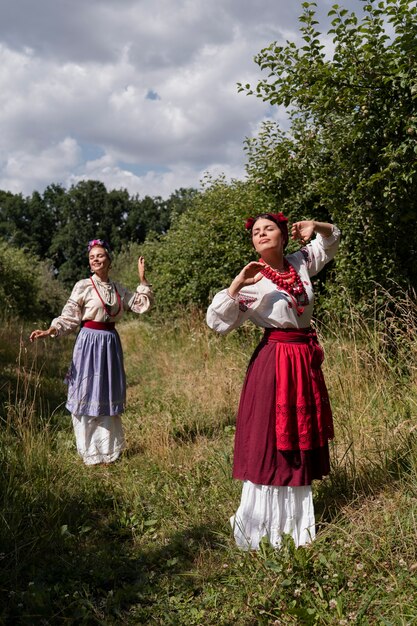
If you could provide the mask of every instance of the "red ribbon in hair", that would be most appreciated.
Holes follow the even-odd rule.
[[[280,212],[275,214],[269,213],[262,214],[258,216],[254,217],[250,217],[246,220],[245,225],[246,230],[251,230],[254,224],[258,219],[264,217],[264,215],[266,219],[268,217],[270,218],[277,223],[286,223],[288,222],[288,218],[286,218],[282,212]]]

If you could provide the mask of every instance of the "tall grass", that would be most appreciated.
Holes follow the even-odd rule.
[[[85,467],[77,458],[69,417],[63,408],[66,387],[61,382],[70,357],[72,340],[55,340],[30,346],[25,338],[29,332],[14,325],[2,331],[2,425],[0,429],[0,495],[2,506],[0,516],[0,620],[4,623],[35,624],[195,624],[199,625],[312,624],[417,624],[417,567],[416,528],[417,506],[416,373],[416,301],[406,296],[403,301],[388,302],[384,315],[379,310],[373,320],[363,320],[352,307],[349,323],[329,318],[318,329],[326,354],[324,366],[335,418],[336,438],[331,447],[333,471],[330,477],[314,486],[319,532],[313,545],[297,550],[289,539],[278,552],[265,543],[257,554],[241,552],[234,546],[228,521],[239,501],[240,485],[230,479],[235,413],[246,365],[260,333],[249,326],[222,338],[208,329],[198,311],[170,323],[131,319],[120,326],[128,379],[128,409],[124,417],[128,449],[122,461],[108,467]]]

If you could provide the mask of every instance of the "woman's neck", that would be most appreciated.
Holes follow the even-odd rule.
[[[105,282],[109,282],[109,275],[107,271],[94,271],[95,274],[100,281]]]
[[[275,250],[266,251],[262,254],[262,258],[268,265],[274,269],[279,270],[284,269],[284,256],[282,251],[279,252]]]

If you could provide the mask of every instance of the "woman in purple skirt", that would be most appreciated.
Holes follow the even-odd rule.
[[[53,320],[48,330],[34,330],[30,336],[30,342],[42,337],[54,337],[71,333],[81,326],[74,348],[73,357],[66,379],[68,386],[67,409],[71,412],[78,452],[86,465],[114,462],[126,446],[120,414],[124,411],[126,397],[126,384],[121,343],[115,325],[121,318],[125,310],[143,314],[150,308],[153,298],[151,287],[145,278],[145,262],[143,257],[138,258],[138,270],[140,283],[135,292],[131,292],[119,284],[108,279],[111,265],[111,252],[108,244],[99,238],[88,242],[88,251],[91,276],[76,283],[61,315]]]
[[[244,549],[256,549],[265,535],[273,546],[280,546],[282,533],[290,534],[297,546],[308,543],[315,537],[315,522],[311,483],[315,479],[322,479],[330,471],[328,442],[333,436],[332,414],[321,367],[323,354],[311,325],[314,298],[311,280],[334,256],[338,248],[340,232],[335,225],[313,221],[299,221],[292,226],[292,238],[305,244],[298,252],[285,256],[284,250],[288,242],[288,221],[282,213],[266,213],[247,220],[246,227],[251,233],[252,242],[261,259],[245,266],[229,287],[215,296],[207,312],[207,323],[212,329],[225,334],[249,320],[266,330],[250,361],[240,400],[236,426],[233,477],[244,482],[240,505],[231,521],[237,545]]]

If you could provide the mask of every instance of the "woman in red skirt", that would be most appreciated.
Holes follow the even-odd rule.
[[[290,534],[297,546],[308,543],[315,537],[315,523],[311,484],[313,479],[321,479],[330,472],[328,440],[333,437],[332,413],[321,367],[323,354],[311,325],[314,298],[311,280],[334,256],[338,248],[340,232],[335,225],[313,221],[299,221],[292,226],[292,238],[306,244],[298,252],[285,256],[284,251],[288,241],[288,221],[282,213],[266,213],[247,220],[246,227],[251,233],[253,245],[260,256],[259,261],[247,264],[227,289],[216,294],[207,312],[207,324],[223,335],[248,320],[265,329],[264,336],[251,358],[241,396],[236,425],[233,477],[243,481],[241,503],[231,520],[237,545],[245,549],[258,549],[261,538],[267,536],[272,545],[279,546],[283,532]]]

